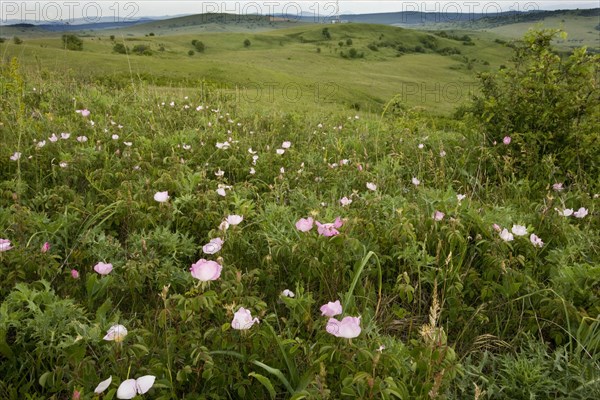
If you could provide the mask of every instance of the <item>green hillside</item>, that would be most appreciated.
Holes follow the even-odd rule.
[[[43,38],[27,38],[20,46],[8,41],[1,46],[3,57],[20,57],[21,65],[42,70],[68,71],[68,75],[125,84],[133,79],[147,80],[158,86],[176,86],[193,90],[202,82],[208,82],[238,96],[241,101],[265,103],[277,108],[322,107],[330,103],[341,103],[356,109],[380,111],[383,105],[397,94],[407,107],[420,106],[438,113],[447,113],[468,98],[476,80],[475,73],[497,68],[509,54],[509,50],[485,35],[474,37],[470,46],[466,46],[460,41],[423,32],[382,25],[358,24],[328,25],[295,24],[291,27],[260,32],[243,33],[235,32],[216,33],[160,34],[162,27],[175,24],[184,30],[195,26],[191,17],[147,24],[145,28],[133,27],[114,32],[105,32],[82,36],[84,43],[83,52],[64,51],[60,34]],[[195,51],[192,40],[201,40],[205,46],[204,52],[189,55],[190,50]],[[148,48],[152,55],[133,55],[133,48],[140,45]],[[118,42],[129,48],[129,54],[118,54],[112,50]],[[132,29],[146,34],[133,35]],[[243,46],[246,39],[250,41],[250,47]],[[323,33],[324,28],[328,30],[329,38]]]

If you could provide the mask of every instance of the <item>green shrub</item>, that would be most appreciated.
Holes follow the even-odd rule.
[[[554,52],[550,44],[559,32],[555,30],[530,31],[515,47],[512,68],[507,68],[495,73],[481,73],[481,94],[476,96],[471,111],[482,123],[488,142],[501,142],[504,136],[512,136],[515,149],[512,153],[523,166],[520,173],[527,174],[546,157],[551,156],[563,173],[570,171],[574,174],[586,172],[597,177],[600,166],[600,143],[597,139],[597,122],[600,115],[600,101],[597,67],[600,56],[587,53],[585,49],[579,49],[565,59]]]
[[[113,47],[113,51],[120,54],[126,54],[127,52],[127,50],[126,46],[122,43],[116,43]]]
[[[204,52],[205,50],[205,46],[203,42],[201,41],[196,41],[196,43],[194,45],[196,51],[200,53]]]
[[[132,52],[139,55],[152,55],[152,51],[148,45],[138,44],[133,47]]]
[[[83,42],[80,38],[73,34],[63,34],[62,37],[63,47],[69,50],[78,51],[84,50],[83,49]]]
[[[245,39],[243,43],[244,47],[248,48],[249,47],[251,46],[251,41],[249,39]]]

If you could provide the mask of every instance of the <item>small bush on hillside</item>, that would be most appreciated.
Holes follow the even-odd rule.
[[[113,51],[120,54],[126,54],[127,52],[127,50],[126,46],[122,43],[116,43],[113,47]]]
[[[574,174],[582,172],[585,166],[588,173],[597,176],[600,171],[600,144],[597,131],[597,122],[600,117],[600,102],[599,79],[597,66],[600,60],[600,56],[587,53],[585,48],[578,49],[566,59],[562,59],[551,47],[551,42],[559,32],[555,29],[529,32],[516,46],[513,58],[514,67],[503,69],[496,73],[481,73],[481,94],[475,97],[472,107],[473,114],[480,120],[489,142],[502,142],[504,137],[511,136],[514,142],[512,154],[523,164],[522,172],[526,174],[529,169],[539,164],[545,156],[555,160],[555,165],[565,172],[570,171]]]
[[[73,34],[63,34],[62,37],[63,47],[69,50],[78,51],[84,50],[83,49],[83,42],[80,38]]]
[[[135,45],[132,50],[132,52],[137,54],[140,55],[152,55],[152,51],[148,45],[144,45],[140,44],[139,45]]]
[[[201,41],[196,41],[196,43],[194,45],[196,51],[200,53],[204,52],[205,48],[205,46],[203,42]]]

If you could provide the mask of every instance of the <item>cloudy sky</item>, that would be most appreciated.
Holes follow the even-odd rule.
[[[56,22],[84,18],[91,22],[101,17],[117,20],[135,19],[146,16],[168,16],[214,12],[238,14],[286,14],[292,17],[302,12],[317,14],[324,17],[336,15],[336,0],[306,0],[286,1],[242,0],[238,1],[224,0],[205,1],[201,0],[146,0],[142,1],[128,0],[91,1],[57,0],[23,1],[0,0],[0,21],[19,20],[26,22]],[[491,1],[479,0],[420,0],[408,1],[400,0],[390,1],[368,0],[339,0],[339,9],[341,13],[369,13],[403,11],[443,12],[462,12],[467,13],[478,12],[519,11],[588,8],[598,7],[598,0],[550,0],[534,1],[500,0]]]

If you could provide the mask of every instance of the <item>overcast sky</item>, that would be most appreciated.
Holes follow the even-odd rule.
[[[46,0],[35,1],[19,0],[0,0],[0,21],[19,20],[26,22],[56,22],[84,18],[91,22],[102,17],[118,20],[135,19],[146,16],[167,16],[213,12],[237,14],[286,14],[292,17],[303,12],[309,12],[324,17],[336,15],[336,0],[307,0],[285,1],[244,0],[240,1],[222,0],[206,1],[194,0],[190,1],[170,0],[119,1],[115,0],[104,1]],[[590,8],[598,7],[598,0],[574,0],[570,1],[560,0],[525,1],[509,0],[484,1],[480,0],[441,0],[437,1],[427,0],[401,1],[357,0],[339,0],[339,13],[369,13],[403,11],[444,12],[461,12],[466,13],[479,12],[518,11]]]

